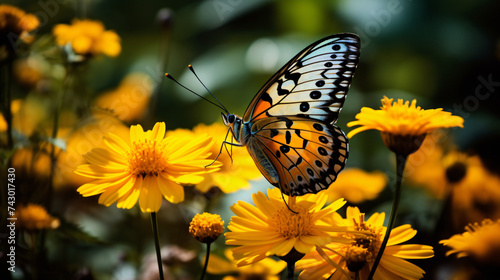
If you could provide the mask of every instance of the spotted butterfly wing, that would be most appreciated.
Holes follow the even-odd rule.
[[[246,146],[259,169],[270,183],[279,188],[287,195],[300,196],[309,193],[316,193],[329,187],[343,168],[348,155],[348,142],[344,133],[335,125],[357,66],[360,53],[360,41],[358,35],[345,33],[329,36],[312,44],[304,49],[280,69],[261,89],[251,102],[242,119],[232,114],[223,115],[224,123],[231,127],[236,140]]]

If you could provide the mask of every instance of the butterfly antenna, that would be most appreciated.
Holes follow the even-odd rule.
[[[223,106],[216,103],[204,97],[190,89],[185,86],[179,82],[169,74],[167,72],[164,76],[170,79],[183,88],[194,94],[199,97],[208,102],[214,105],[224,111],[227,112],[227,109]],[[217,100],[219,103],[221,102]],[[212,95],[213,97],[213,94]]]
[[[229,113],[227,109],[224,106],[218,99],[206,86],[201,80],[197,74],[192,66],[193,65],[188,65],[189,70],[193,73],[198,80],[209,93],[220,105],[221,109],[223,109],[226,114]]]
[[[281,192],[282,199],[285,204],[289,210],[295,214],[299,214],[299,213],[294,211],[291,209],[286,201],[286,200],[282,191]]]

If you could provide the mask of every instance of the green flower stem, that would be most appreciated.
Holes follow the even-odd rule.
[[[157,217],[156,212],[151,212],[151,220],[153,233],[157,258],[157,262],[159,271],[159,276],[160,280],[164,280],[163,269],[162,263],[161,252],[159,242],[159,238],[158,221]]]
[[[403,175],[404,170],[408,155],[405,155],[396,153],[396,172],[397,170],[396,179],[396,184],[395,186],[393,202],[388,225],[384,238],[378,253],[374,262],[372,268],[368,277],[368,280],[372,279],[374,275],[378,265],[381,259],[390,236],[390,234],[394,226],[399,205],[401,194],[401,186]]]
[[[207,244],[207,245],[205,261],[203,269],[200,280],[203,280],[207,270],[209,260],[210,252],[210,248],[211,242],[205,244]]]

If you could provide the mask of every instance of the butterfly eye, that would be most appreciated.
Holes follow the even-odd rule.
[[[228,123],[234,123],[235,119],[235,115],[231,114],[230,113],[227,117]]]

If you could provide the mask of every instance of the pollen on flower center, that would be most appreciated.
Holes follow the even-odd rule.
[[[165,152],[164,144],[155,140],[145,139],[141,139],[133,142],[131,149],[128,156],[128,167],[129,165],[128,173],[135,175],[140,175],[144,176],[149,175],[157,175],[165,170],[167,165],[167,156]]]
[[[284,237],[286,238],[301,237],[309,234],[312,224],[312,216],[307,209],[305,209],[299,206],[295,206],[292,210],[296,212],[295,214],[286,207],[283,207],[277,211],[275,213],[272,218],[276,231]]]

